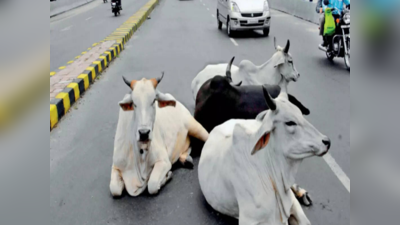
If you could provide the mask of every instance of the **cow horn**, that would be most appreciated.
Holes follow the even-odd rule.
[[[278,50],[276,42],[276,37],[274,37],[274,44],[275,50]]]
[[[161,77],[159,78],[157,78],[157,83],[159,84],[163,78],[164,76],[164,72],[163,70]]]
[[[240,82],[234,85],[235,86],[239,86],[237,87],[241,86],[242,82],[241,80]]]
[[[232,57],[232,58],[227,66],[226,71],[226,77],[228,77],[232,83],[231,71],[231,67],[233,62],[235,58],[236,57]]]
[[[276,104],[274,100],[272,98],[268,92],[268,91],[263,85],[263,92],[266,103],[270,110],[271,109],[272,111],[276,110]]]
[[[287,54],[289,52],[290,44],[290,40],[288,40],[286,45],[283,51],[283,52]]]
[[[123,75],[122,77],[123,79],[126,84],[131,88],[133,88],[131,86],[131,82],[129,82]]]

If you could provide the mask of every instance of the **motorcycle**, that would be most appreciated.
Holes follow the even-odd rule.
[[[343,12],[340,18],[336,20],[336,29],[334,35],[327,37],[328,43],[326,47],[319,46],[319,49],[326,52],[326,57],[327,55],[328,60],[332,61],[336,57],[343,57],[345,64],[347,70],[350,71],[350,10],[346,8]],[[339,10],[336,7],[335,10]]]
[[[112,0],[111,2],[112,10],[112,14],[113,12],[115,16],[119,15],[120,13],[120,9],[121,11],[119,4],[118,5],[119,1],[117,0]]]

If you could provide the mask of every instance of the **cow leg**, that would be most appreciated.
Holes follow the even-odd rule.
[[[160,161],[156,162],[152,171],[150,177],[148,184],[148,190],[150,194],[157,194],[160,189],[167,181],[171,179],[172,176],[172,172],[170,171],[171,167],[172,167],[170,162],[168,161]]]
[[[296,198],[293,192],[291,192],[291,196],[293,204],[292,203],[291,211],[291,215],[288,222],[289,222],[289,225],[311,225],[311,224],[304,212],[299,202]]]
[[[292,190],[298,200],[302,205],[307,206],[311,206],[312,204],[312,200],[309,194],[306,190],[302,188],[298,185],[297,184],[293,184],[291,187]]]
[[[189,137],[187,137],[187,145],[183,146],[187,149],[183,150],[183,151],[179,158],[180,163],[186,168],[188,168],[192,169],[194,166],[192,157],[190,156],[191,150],[191,148],[189,146],[190,142],[189,141]]]
[[[124,188],[124,182],[122,178],[122,175],[119,169],[117,169],[113,164],[111,172],[110,188],[110,191],[113,197],[116,197],[121,196],[122,192]]]

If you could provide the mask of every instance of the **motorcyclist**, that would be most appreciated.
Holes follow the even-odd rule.
[[[321,0],[322,4],[322,8],[320,9],[320,13],[326,12],[325,11],[325,9],[328,8],[332,8],[332,14],[335,20],[340,17],[343,11],[344,5],[343,7],[344,3],[349,9],[350,7],[350,0]],[[320,21],[320,34],[323,38],[323,44],[322,42],[321,46],[326,47],[327,46],[327,42],[325,37],[323,36],[324,32],[325,17],[323,16]],[[317,6],[318,8],[318,4],[317,2]]]
[[[111,2],[116,2],[117,3],[117,7],[118,5],[121,11],[122,9],[122,0],[114,0]]]

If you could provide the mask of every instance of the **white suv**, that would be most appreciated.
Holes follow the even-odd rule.
[[[226,24],[227,28],[227,34],[232,37],[232,32],[239,30],[263,30],[264,36],[268,36],[270,29],[270,21],[271,17],[270,12],[269,5],[267,0],[217,0],[218,2],[216,16],[218,23],[218,28],[221,29],[222,28],[222,24]]]

